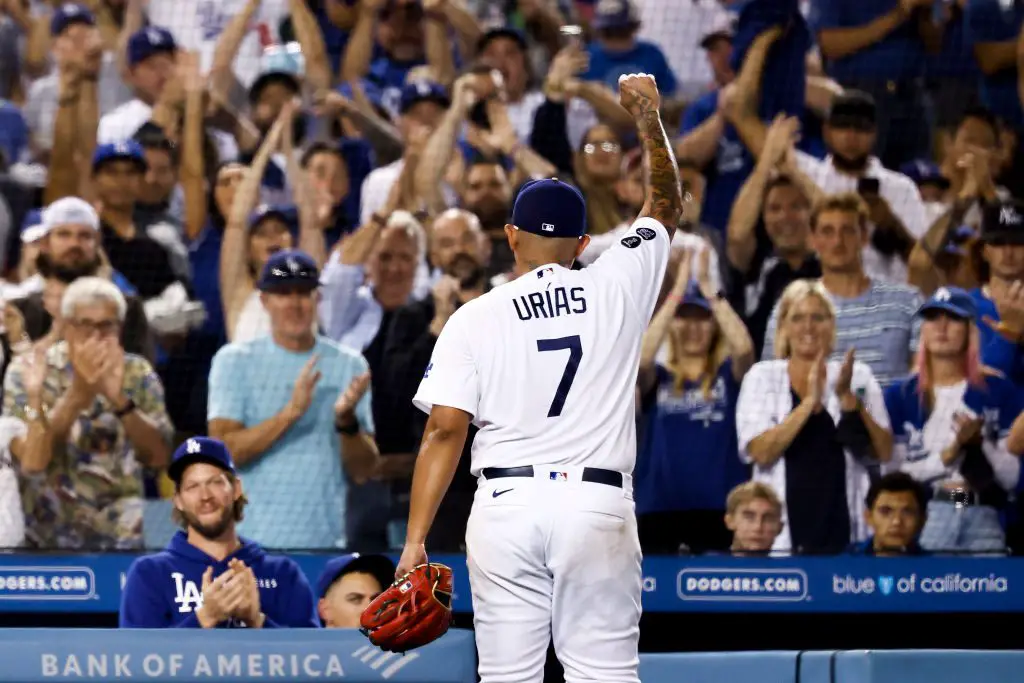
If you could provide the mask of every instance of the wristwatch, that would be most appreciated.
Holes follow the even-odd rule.
[[[359,433],[360,427],[358,419],[354,419],[348,424],[342,422],[340,417],[336,417],[334,425],[336,433],[348,436],[353,436]]]
[[[42,410],[38,410],[28,405],[25,409],[25,416],[29,422],[42,421],[46,420],[45,408]]]

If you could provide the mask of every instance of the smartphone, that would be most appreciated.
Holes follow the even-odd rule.
[[[859,178],[857,185],[857,192],[862,195],[867,194],[879,194],[879,180],[876,178]]]
[[[582,26],[575,24],[569,24],[560,26],[561,43],[563,47],[574,47],[582,51],[584,44]]]

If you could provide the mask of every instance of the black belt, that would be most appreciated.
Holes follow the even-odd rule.
[[[938,485],[932,492],[932,500],[951,503],[962,506],[983,505],[981,497],[977,492],[967,489],[947,489]]]
[[[585,482],[602,484],[619,488],[623,488],[623,475],[619,472],[599,468],[585,467],[583,471],[581,479]],[[484,468],[480,473],[487,479],[493,479],[515,477],[534,477],[534,466],[521,466],[506,468]],[[552,473],[556,479],[558,472],[553,470]]]

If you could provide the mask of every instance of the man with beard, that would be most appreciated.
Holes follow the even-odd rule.
[[[509,272],[514,264],[511,251],[504,236],[504,227],[511,212],[513,191],[507,171],[497,160],[478,159],[470,164],[465,171],[462,191],[461,206],[476,217],[480,226],[491,242],[492,254],[487,275],[499,275]]]
[[[187,439],[174,453],[168,473],[175,486],[173,518],[181,527],[163,552],[135,559],[128,572],[120,606],[119,624],[120,628],[315,628],[319,626],[312,589],[297,564],[288,557],[269,555],[256,543],[238,536],[235,525],[242,519],[247,501],[230,453],[223,442],[204,436]]]
[[[921,195],[913,181],[903,174],[887,169],[872,152],[878,135],[877,110],[874,100],[866,93],[849,90],[835,98],[823,130],[829,156],[823,161],[799,151],[795,153],[796,167],[815,182],[823,192],[829,194],[856,191],[868,207],[871,226],[869,242],[864,251],[864,269],[869,276],[889,282],[904,283],[908,278],[907,260],[914,244],[929,228]]]
[[[396,500],[404,501],[402,517],[407,514],[409,479],[419,441],[426,423],[426,415],[413,409],[412,398],[429,363],[437,339],[450,317],[459,307],[483,294],[487,289],[485,244],[480,221],[474,214],[462,209],[451,209],[437,216],[432,230],[430,251],[431,263],[442,273],[434,285],[432,295],[404,306],[394,314],[384,354],[383,375],[379,383],[394,400],[389,412],[390,427],[379,431],[393,433],[393,451],[409,453],[400,480],[394,482]],[[469,458],[463,456],[448,495],[443,499],[438,514],[439,522],[432,527],[431,547],[443,551],[460,551],[464,549],[465,530],[477,484],[469,469]],[[472,426],[464,448],[467,456],[476,428]]]
[[[127,311],[122,331],[121,343],[126,351],[152,360],[154,354],[148,324],[142,303],[134,294],[134,289],[121,274],[113,270],[104,262],[99,245],[99,218],[92,206],[77,197],[68,197],[54,202],[43,212],[42,225],[43,236],[40,241],[40,251],[37,261],[38,274],[31,279],[37,281],[29,287],[31,294],[13,302],[24,316],[26,332],[34,342],[50,334],[57,301],[54,306],[47,306],[46,292],[49,281],[65,286],[82,277],[100,275],[107,276],[126,295]]]

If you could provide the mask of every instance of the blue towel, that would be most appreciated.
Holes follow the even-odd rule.
[[[762,120],[771,121],[777,113],[784,112],[792,116],[802,116],[804,108],[806,76],[806,55],[812,44],[811,32],[798,7],[798,0],[748,0],[740,9],[733,45],[732,66],[738,72],[749,49],[756,37],[770,27],[780,25],[784,27],[784,33],[775,43],[769,51],[763,75],[759,113]]]

